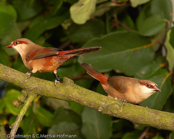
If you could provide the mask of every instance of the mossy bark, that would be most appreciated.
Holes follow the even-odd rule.
[[[97,93],[84,88],[77,85],[71,80],[67,78],[64,78],[63,83],[58,83],[56,87],[53,82],[48,81],[33,77],[32,77],[27,80],[26,81],[27,75],[25,74],[0,64],[0,79],[11,83],[15,85],[20,87],[28,92],[30,92],[41,95],[49,97],[57,98],[63,100],[69,101],[73,101],[81,104],[82,105],[89,107],[101,112],[101,113],[106,114],[117,117],[126,119],[138,124],[143,124],[155,127],[161,129],[169,130],[174,131],[174,114],[166,112],[155,110],[148,108],[127,103],[124,104],[118,100],[101,95]]]

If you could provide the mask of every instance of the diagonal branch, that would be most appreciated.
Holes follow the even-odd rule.
[[[126,103],[124,106],[120,101],[107,97],[86,89],[77,85],[71,80],[67,78],[64,78],[64,82],[56,85],[58,86],[56,87],[53,82],[48,81],[33,77],[32,77],[26,81],[27,75],[25,75],[25,74],[0,64],[0,79],[9,82],[26,90],[29,90],[37,94],[45,96],[50,97],[56,98],[68,101],[73,101],[81,104],[82,105],[87,106],[101,112],[102,113],[117,117],[126,119],[131,121],[135,123],[148,125],[151,126],[162,129],[174,131],[174,114],[166,112],[151,109],[139,106]]]
[[[10,136],[11,138],[9,139],[14,139],[16,133],[18,129],[19,125],[23,118],[23,117],[25,114],[30,105],[37,95],[38,94],[29,94],[29,95],[25,103],[18,116],[15,122],[14,124],[13,122],[11,133],[10,131]]]

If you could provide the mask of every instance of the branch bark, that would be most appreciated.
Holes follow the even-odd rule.
[[[166,112],[155,110],[148,108],[127,103],[123,105],[121,101],[101,95],[95,92],[86,89],[77,85],[71,80],[67,78],[64,78],[63,83],[59,83],[56,87],[53,82],[48,81],[33,77],[31,77],[27,80],[26,81],[27,75],[25,74],[10,68],[1,64],[0,65],[0,79],[11,83],[22,88],[22,89],[27,90],[30,92],[32,91],[33,93],[49,97],[57,98],[63,100],[69,101],[73,101],[81,104],[82,105],[89,107],[101,112],[101,113],[129,120],[130,121],[135,123],[148,125],[154,127],[161,129],[174,131],[174,114]]]

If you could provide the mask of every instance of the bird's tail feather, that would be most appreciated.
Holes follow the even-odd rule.
[[[66,54],[64,55],[75,55],[76,56],[81,55],[87,53],[99,51],[101,48],[102,47],[97,46],[95,47],[93,47],[81,48],[73,50],[66,51]]]
[[[101,85],[102,84],[106,83],[108,78],[104,75],[95,69],[91,66],[85,63],[82,63],[81,66],[85,69],[86,69],[88,74],[97,80],[100,81]]]

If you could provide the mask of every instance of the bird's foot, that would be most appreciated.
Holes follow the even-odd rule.
[[[59,83],[60,83],[60,77],[57,75],[56,75],[55,86],[58,86],[56,84]]]
[[[57,74],[56,76],[56,80],[60,82],[60,78]]]
[[[56,84],[61,82],[56,79],[54,84],[55,84],[56,87],[58,85]]]
[[[120,100],[122,103],[124,107],[125,103],[127,103],[126,100],[120,99],[121,98],[117,99]]]
[[[27,77],[25,81],[27,81],[30,77],[32,72],[30,71],[26,73]]]

